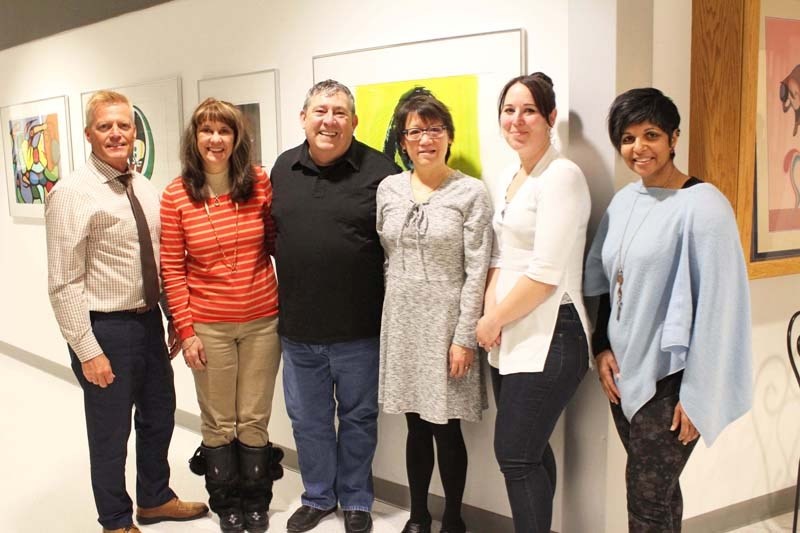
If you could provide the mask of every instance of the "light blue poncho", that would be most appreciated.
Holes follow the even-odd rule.
[[[705,183],[678,190],[644,187],[640,181],[626,186],[615,195],[601,222],[587,259],[584,286],[586,297],[611,293],[611,315],[608,328],[608,336],[620,369],[617,385],[620,391],[622,410],[629,420],[654,394],[657,381],[684,368],[679,401],[709,447],[726,426],[749,410],[752,402],[752,358],[749,286],[735,219],[729,201],[712,185]],[[621,313],[617,320],[617,275],[621,254],[623,261],[624,278]]]

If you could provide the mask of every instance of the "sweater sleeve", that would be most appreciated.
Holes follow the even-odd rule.
[[[185,194],[179,178],[169,185],[165,190],[162,197],[160,210],[162,230],[161,234],[160,249],[161,274],[169,308],[172,314],[174,325],[180,339],[183,340],[194,335],[193,322],[189,304],[190,297],[187,282],[185,237],[181,219],[181,214],[177,206],[180,195]]]
[[[466,215],[463,228],[464,264],[465,279],[461,290],[460,305],[460,313],[454,334],[453,343],[466,348],[475,349],[477,345],[475,329],[483,308],[483,299],[487,272],[492,251],[492,231],[491,224],[492,210],[488,195],[482,182],[477,182],[478,186],[471,205],[464,206]]]

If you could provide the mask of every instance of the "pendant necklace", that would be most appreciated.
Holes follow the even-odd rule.
[[[237,202],[233,202],[235,211],[235,234],[233,258],[230,262],[222,246],[210,214],[209,203],[211,199],[207,199],[203,204],[211,228],[220,252],[222,256],[223,263],[233,272],[237,272],[238,254],[238,221],[239,205]],[[214,205],[219,207],[219,197],[216,195]]]
[[[646,213],[636,228],[632,235],[628,244],[624,249],[624,256],[623,253],[623,246],[627,232],[632,216],[641,193],[638,193],[631,208],[620,242],[618,254],[618,266],[616,275],[617,293],[617,309],[616,318],[619,322],[621,315],[624,277],[624,265],[625,259],[628,255],[631,245],[639,231],[657,203],[656,201]]]
[[[641,188],[634,201],[621,238],[618,253],[618,267],[616,275],[617,291],[617,321],[619,321],[621,316],[624,275],[624,263],[630,249],[631,245],[639,231],[653,209],[658,203],[658,198],[646,213],[632,235],[630,240],[624,250],[623,256],[623,246],[626,234],[637,202],[646,187],[642,180]],[[667,186],[671,183],[677,168],[673,166],[669,176],[664,185],[657,187],[662,188],[672,188]]]

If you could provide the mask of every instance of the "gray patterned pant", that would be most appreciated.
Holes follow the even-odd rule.
[[[630,422],[625,417],[619,405],[610,405],[618,432],[627,453],[626,479],[629,533],[680,533],[683,507],[679,478],[698,440],[684,446],[678,439],[678,431],[670,431],[674,409],[679,399],[680,382],[682,377],[682,371],[658,381],[655,395],[635,414]]]

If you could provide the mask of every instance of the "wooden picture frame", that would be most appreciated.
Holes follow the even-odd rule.
[[[692,6],[691,126],[692,140],[689,153],[689,170],[691,174],[714,184],[726,195],[734,209],[750,278],[760,278],[800,273],[800,257],[759,257],[754,248],[754,223],[756,200],[756,140],[759,44],[760,28],[762,24],[761,0],[694,0]]]

